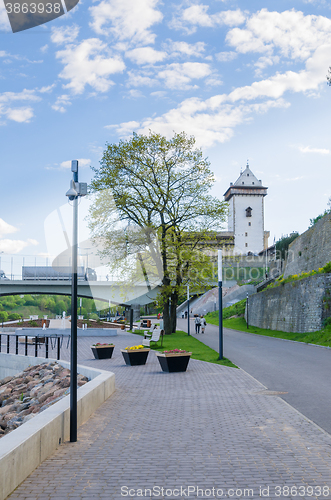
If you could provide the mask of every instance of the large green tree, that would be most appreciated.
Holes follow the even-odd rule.
[[[150,132],[149,135],[134,134],[130,140],[121,141],[117,144],[107,144],[99,168],[93,169],[95,174],[91,186],[96,196],[91,212],[90,226],[94,236],[102,245],[104,254],[112,261],[115,268],[120,266],[120,259],[126,254],[135,252],[137,258],[131,269],[136,281],[143,278],[148,281],[151,275],[161,281],[161,291],[158,297],[158,302],[163,308],[164,327],[167,334],[176,331],[176,312],[179,296],[186,284],[196,284],[212,279],[211,257],[206,249],[215,242],[216,232],[222,228],[227,210],[227,204],[212,196],[210,190],[215,181],[208,159],[203,157],[202,151],[196,147],[194,137],[189,137],[183,132],[175,135],[169,140],[159,134]],[[103,194],[111,190],[112,197]],[[119,230],[125,226],[125,230]]]

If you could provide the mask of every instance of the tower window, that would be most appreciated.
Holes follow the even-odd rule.
[[[249,173],[246,175],[249,176]]]
[[[245,231],[245,237],[249,236],[248,235],[247,231],[246,233]]]
[[[251,222],[248,222],[248,226],[251,226]]]
[[[245,247],[248,247],[248,243],[245,243]]]
[[[252,185],[254,185],[254,182],[252,182]]]
[[[252,209],[253,208],[249,207],[247,208],[246,209],[246,217],[251,217],[252,215]]]
[[[242,182],[242,185],[244,185],[244,182]]]

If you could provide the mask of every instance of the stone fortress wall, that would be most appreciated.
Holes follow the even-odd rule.
[[[289,249],[288,257],[285,268],[284,277],[291,275],[298,274],[302,272],[309,272],[324,266],[327,263],[331,261],[331,214],[327,214],[312,227],[299,236],[290,244]]]
[[[324,320],[331,315],[331,274],[319,274],[273,288],[264,290],[249,297],[248,314],[249,324],[262,328],[282,331],[303,333],[316,331],[322,329]],[[285,266],[284,277],[314,270],[318,269],[331,261],[331,214],[327,214],[312,227],[293,241],[289,248],[289,255]]]
[[[275,288],[267,289],[258,293],[254,294],[249,297],[248,308],[248,319],[249,325],[256,326],[260,328],[290,332],[294,332],[303,333],[316,331],[322,329],[324,319],[331,315],[331,274],[321,274],[308,277],[302,280],[286,283]]]

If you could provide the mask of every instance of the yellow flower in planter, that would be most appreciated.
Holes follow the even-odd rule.
[[[144,349],[144,346],[142,345],[139,345],[135,346],[128,346],[124,349],[131,350],[135,350]]]

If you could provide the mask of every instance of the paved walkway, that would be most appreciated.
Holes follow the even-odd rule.
[[[243,369],[271,390],[283,392],[282,398],[326,431],[331,434],[331,386],[330,382],[331,364],[331,349],[308,345],[304,343],[292,342],[281,339],[252,334],[224,328],[224,356]],[[194,335],[197,339],[219,352],[219,327],[208,323],[205,334]],[[187,321],[179,319],[177,328],[187,331]]]
[[[78,357],[80,363],[113,371],[116,376],[116,391],[78,431],[78,443],[65,443],[47,460],[10,496],[10,500],[97,499],[118,500],[125,497],[170,499],[181,498],[291,498],[331,498],[331,438],[278,397],[264,394],[264,387],[241,370],[224,367],[191,359],[187,373],[168,374],[161,372],[155,354],[151,351],[146,366],[130,367],[124,365],[120,348],[137,343],[139,337],[128,334],[113,338],[116,345],[113,359],[97,361],[91,358],[90,338],[79,338]],[[63,356],[68,357],[69,351],[62,349]],[[290,495],[287,487],[293,487]]]

